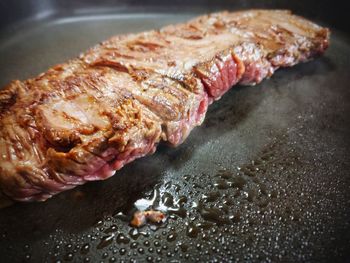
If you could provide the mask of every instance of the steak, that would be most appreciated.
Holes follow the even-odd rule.
[[[0,91],[0,186],[2,193],[14,200],[22,201],[45,200],[53,195],[89,181],[106,179],[131,161],[154,152],[158,143],[164,141],[173,146],[182,143],[193,128],[203,122],[208,106],[220,97],[235,84],[254,85],[269,77],[280,67],[288,67],[308,60],[324,52],[329,43],[329,30],[283,10],[252,10],[239,12],[222,12],[198,17],[186,23],[167,26],[159,30],[115,36],[83,53],[79,57],[53,67],[35,78],[24,81],[15,80]]]

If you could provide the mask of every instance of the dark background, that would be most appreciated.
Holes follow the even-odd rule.
[[[233,10],[251,8],[277,8],[288,9],[299,12],[298,14],[320,20],[333,25],[340,29],[348,30],[349,5],[348,1],[316,0],[299,1],[285,0],[264,0],[260,1],[244,0],[226,0],[220,1],[200,0],[182,1],[178,0],[166,1],[155,1],[119,0],[115,1],[109,0],[98,1],[90,0],[77,0],[73,1],[67,0],[45,0],[41,1],[31,0],[1,0],[0,5],[1,14],[0,21],[0,27],[2,28],[20,20],[31,19],[34,17],[41,18],[49,16],[66,16],[85,13],[102,14],[118,12],[172,12],[189,12],[193,11],[200,12],[208,12],[225,9]]]

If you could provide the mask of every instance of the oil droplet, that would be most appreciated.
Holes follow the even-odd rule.
[[[95,223],[95,227],[98,227],[103,226],[104,222],[101,220],[100,220]]]
[[[108,228],[103,232],[105,233],[109,233],[116,232],[118,228],[117,227],[116,225],[112,225],[112,226]]]
[[[116,217],[114,218],[120,219],[120,220],[125,222],[129,222],[130,220],[129,216],[125,215],[123,212],[119,212],[113,216]]]
[[[65,255],[64,258],[66,261],[71,261],[73,258],[73,254],[71,253],[69,253]]]
[[[207,230],[211,228],[214,224],[215,223],[209,222],[199,222],[201,223],[197,223],[196,226],[196,227],[201,228]]]
[[[227,214],[229,211],[229,206],[228,206],[225,204],[221,204],[220,206],[219,204],[219,209],[223,211],[225,211],[223,212]]]
[[[261,209],[262,208],[266,207],[269,203],[269,200],[266,198],[261,198],[259,202],[258,201],[258,205]]]
[[[183,178],[185,181],[189,181],[191,177],[190,175],[184,175]]]
[[[241,218],[241,214],[239,212],[235,212],[237,213],[233,213],[235,214],[231,216],[231,218],[232,222],[237,223],[239,222]]]
[[[97,249],[101,249],[111,244],[113,240],[114,236],[114,234],[112,234],[107,236],[106,236],[102,238],[100,242],[97,246]]]
[[[220,196],[220,193],[216,191],[214,192],[210,192],[202,196],[203,199],[207,202],[213,202],[217,200]]]
[[[214,207],[209,207],[209,208],[202,206],[204,205],[199,205],[198,208],[199,212],[203,219],[209,221],[219,224],[230,224],[231,222],[228,218],[224,217],[223,211],[221,209]]]
[[[190,223],[187,227],[186,233],[188,237],[192,238],[196,238],[197,237],[199,233],[199,229],[192,223]]]
[[[224,197],[223,204],[224,204],[228,206],[230,206],[234,205],[234,200],[232,198],[228,197],[226,197],[225,199]]]
[[[122,233],[121,233],[119,234],[118,235],[116,239],[116,242],[119,244],[128,244],[130,241],[131,240]]]
[[[175,233],[170,233],[167,237],[167,241],[170,242],[175,241],[177,236],[177,234]]]
[[[180,196],[176,202],[177,205],[181,207],[186,203],[187,203],[188,199],[186,196]]]
[[[139,231],[137,230],[139,229],[134,228],[129,231],[129,235],[132,239],[137,240],[140,235]]]
[[[169,207],[167,211],[169,215],[172,215],[173,214],[182,218],[186,218],[187,214],[187,212],[185,208],[183,207]]]
[[[277,190],[272,190],[271,192],[271,196],[270,194],[271,198],[276,198],[280,195],[279,194]]]
[[[82,253],[80,254],[87,254],[88,253],[90,249],[90,245],[86,243],[86,244],[83,245],[80,252]]]
[[[161,197],[163,205],[168,206],[166,207],[170,207],[174,205],[174,201],[173,197],[170,193],[167,192],[163,193],[162,198]]]
[[[133,242],[129,245],[131,246],[129,247],[133,249],[138,247],[138,243],[137,242]]]
[[[246,183],[246,179],[244,177],[240,176],[237,176],[232,179],[233,186],[238,188],[238,189],[242,190]]]
[[[259,185],[261,193],[264,195],[267,195],[267,187],[264,183],[260,183]]]
[[[249,165],[248,165],[245,167],[241,168],[241,172],[242,172],[246,175],[251,177],[255,176],[255,172],[253,172],[253,168]]]
[[[226,181],[222,179],[220,179],[216,181],[214,185],[216,187],[220,190],[225,190],[229,188],[230,186],[230,184]]]
[[[247,193],[248,193],[247,199],[249,202],[253,202],[255,199],[257,194],[255,190],[253,189],[249,189]]]
[[[154,246],[159,247],[160,246],[160,242],[156,240],[155,242],[154,240]]]
[[[218,176],[224,179],[228,179],[232,177],[232,172],[231,172],[227,170],[219,170],[216,176]]]
[[[126,253],[126,249],[125,248],[121,248],[119,251],[120,255],[125,255]]]

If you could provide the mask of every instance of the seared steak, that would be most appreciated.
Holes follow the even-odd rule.
[[[24,81],[14,81],[0,91],[0,186],[3,193],[12,199],[22,201],[45,200],[53,195],[89,181],[106,179],[134,159],[153,153],[161,140],[175,146],[183,142],[193,128],[202,123],[209,104],[218,99],[236,83],[253,85],[272,75],[276,69],[305,61],[324,52],[328,45],[330,31],[286,11],[253,10],[240,12],[223,12],[202,16],[183,24],[169,26],[154,31],[116,36],[92,48],[75,59],[56,66],[35,78]]]

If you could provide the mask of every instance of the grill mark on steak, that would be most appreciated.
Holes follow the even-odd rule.
[[[44,200],[60,192],[92,180],[101,180],[112,176],[114,172],[135,159],[154,152],[159,141],[163,140],[175,146],[182,142],[193,128],[202,123],[209,104],[218,99],[234,84],[254,85],[271,76],[276,69],[293,65],[323,53],[328,46],[329,31],[286,11],[253,10],[232,13],[224,12],[201,16],[186,23],[168,26],[162,29],[136,34],[116,36],[92,48],[77,58],[56,66],[33,79],[12,82],[0,92],[0,190],[12,199],[24,201]]]

